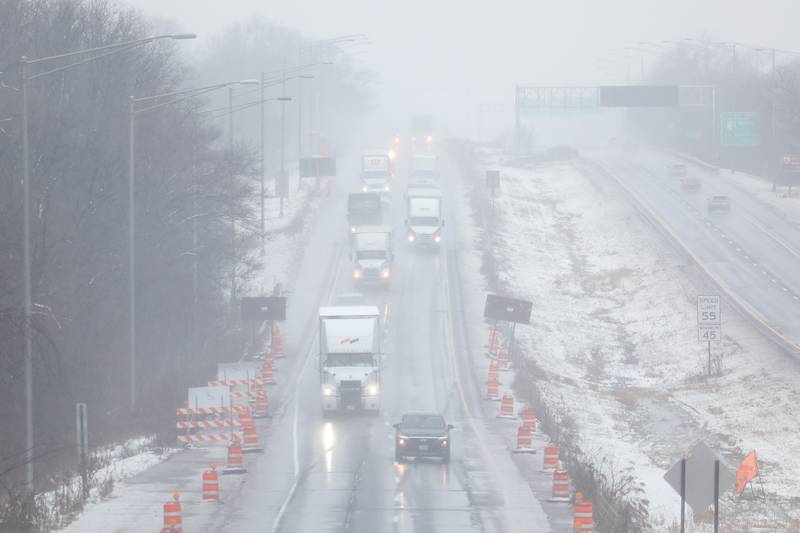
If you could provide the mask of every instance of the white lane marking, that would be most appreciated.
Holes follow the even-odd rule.
[[[295,394],[293,428],[293,435],[292,433],[293,442],[294,480],[292,486],[286,498],[282,504],[275,518],[271,529],[272,533],[276,533],[281,523],[289,504],[292,500],[295,493],[299,485],[300,478],[299,453],[299,441],[298,437],[299,425],[299,395]],[[301,382],[304,375],[312,358],[311,354],[314,349],[315,343],[312,343],[303,366],[297,379],[298,383]]]
[[[462,406],[467,416],[467,421],[476,437],[485,460],[490,465],[493,472],[499,472],[492,455],[482,433],[478,429],[475,423],[473,415],[469,407],[461,381],[455,354],[455,336],[454,317],[450,305],[451,301],[450,294],[448,259],[444,253],[444,265],[443,288],[446,299],[448,312],[446,313],[447,323],[445,334],[447,350],[455,383]],[[499,488],[502,495],[504,508],[510,529],[513,533],[517,532],[516,524],[509,496],[503,481],[501,479]]]

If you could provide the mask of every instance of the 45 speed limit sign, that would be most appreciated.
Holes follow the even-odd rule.
[[[719,295],[698,295],[697,300],[697,312],[698,340],[704,342],[715,342],[721,340],[721,312],[720,299]]]

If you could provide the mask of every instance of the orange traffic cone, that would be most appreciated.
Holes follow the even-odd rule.
[[[513,396],[506,394],[502,398],[499,412],[497,416],[499,418],[507,418],[511,419],[515,418],[514,413],[514,401]]]
[[[530,429],[523,424],[518,428],[517,437],[517,445],[513,453],[536,453],[532,441],[532,435]]]
[[[558,458],[559,449],[555,446],[551,444],[544,447],[543,466],[543,471],[553,471],[559,468],[560,462]]]
[[[180,501],[180,494],[176,491],[173,495],[173,499],[164,503],[163,508],[163,526],[176,533],[182,533],[182,509]]]
[[[246,473],[243,461],[243,452],[241,446],[237,443],[233,442],[228,445],[227,452],[227,462],[226,466],[223,470],[223,474],[241,474]]]
[[[553,473],[552,497],[547,501],[558,502],[570,502],[569,474],[566,470],[556,469]]]
[[[202,478],[202,501],[215,501],[220,502],[220,490],[218,473],[216,469],[217,465],[215,464],[210,464],[210,470],[203,471]]]

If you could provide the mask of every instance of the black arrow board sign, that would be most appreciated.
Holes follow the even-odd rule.
[[[286,297],[242,297],[241,303],[242,320],[285,320],[286,316]]]
[[[484,317],[493,319],[525,324],[530,324],[530,316],[532,309],[532,302],[489,294],[487,294],[484,311]]]

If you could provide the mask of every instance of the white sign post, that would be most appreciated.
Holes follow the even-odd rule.
[[[698,338],[699,342],[708,342],[708,373],[710,376],[712,372],[711,361],[711,342],[720,342],[722,337],[721,332],[721,301],[719,295],[698,295],[697,300],[697,316]]]

